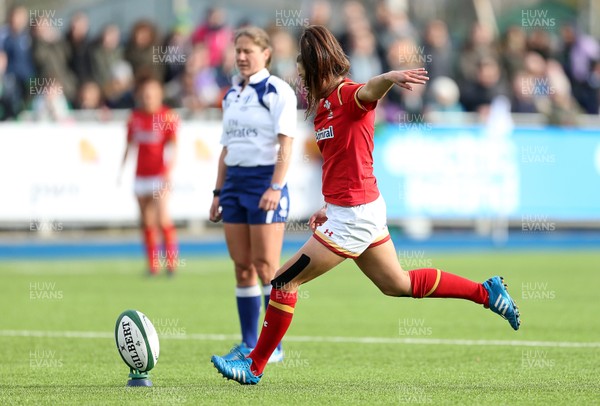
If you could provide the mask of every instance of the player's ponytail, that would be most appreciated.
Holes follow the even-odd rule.
[[[320,99],[325,97],[339,85],[340,79],[346,76],[350,69],[350,64],[348,59],[337,40],[329,30],[322,26],[313,25],[306,28],[303,33],[300,39],[300,55],[298,60],[303,66],[305,71],[304,80],[307,91],[307,99],[308,105],[306,113],[307,116],[315,113]]]

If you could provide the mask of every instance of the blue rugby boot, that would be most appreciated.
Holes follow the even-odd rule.
[[[237,345],[234,346],[229,353],[221,357],[222,358],[227,361],[234,360],[238,358],[238,351],[240,352],[246,357],[250,354],[253,349],[253,348],[248,347],[243,341],[241,344]]]
[[[495,313],[506,319],[514,330],[518,330],[520,326],[520,314],[518,308],[506,289],[503,278],[498,276],[494,276],[483,283],[484,288],[489,292],[489,308]]]
[[[260,381],[262,374],[257,376],[252,373],[251,369],[252,361],[250,358],[246,358],[240,349],[237,346],[232,349],[231,353],[235,354],[235,359],[230,360],[226,360],[222,357],[214,355],[211,357],[211,361],[220,374],[229,380],[234,380],[243,385],[255,385]]]

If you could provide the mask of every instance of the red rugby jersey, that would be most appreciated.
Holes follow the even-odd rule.
[[[136,176],[156,176],[163,175],[166,170],[164,159],[164,150],[165,144],[169,141],[175,141],[179,123],[177,114],[166,107],[162,107],[157,113],[150,114],[139,110],[132,111],[127,124],[127,138],[128,142],[135,142],[138,146],[138,150]]]
[[[326,202],[341,206],[354,206],[368,203],[377,199],[379,195],[376,179],[373,173],[373,161],[372,154],[374,146],[374,124],[376,101],[371,103],[362,103],[357,96],[358,90],[365,84],[357,84],[346,79],[329,96],[319,102],[314,123],[316,141],[324,160],[322,168],[322,192]]]

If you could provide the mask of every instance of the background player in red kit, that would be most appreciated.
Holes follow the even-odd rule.
[[[133,110],[127,124],[127,146],[123,160],[124,165],[131,150],[136,146],[138,150],[134,189],[139,205],[145,248],[151,276],[158,273],[161,266],[166,266],[170,276],[175,272],[178,255],[176,232],[168,212],[168,205],[170,186],[170,174],[175,163],[176,137],[179,122],[176,113],[163,105],[163,91],[160,82],[151,78],[140,80],[136,89],[137,108]],[[165,251],[161,254],[158,244],[158,235],[159,227],[162,232]]]
[[[239,351],[236,359],[228,360],[218,356],[212,356],[212,363],[223,376],[243,384],[256,384],[261,379],[267,360],[289,327],[293,316],[299,286],[323,274],[348,258],[353,259],[362,272],[385,294],[390,296],[419,298],[428,297],[466,299],[482,305],[507,319],[514,330],[518,330],[520,323],[518,310],[499,276],[492,277],[482,284],[433,268],[404,271],[400,265],[386,225],[386,207],[373,174],[373,145],[375,107],[378,101],[395,85],[412,91],[412,85],[425,84],[428,78],[423,68],[400,71],[391,71],[372,78],[365,84],[356,84],[346,78],[350,68],[348,60],[335,38],[324,26],[309,26],[301,36],[298,69],[308,91],[308,115],[316,112],[314,123],[316,140],[323,157],[323,193],[326,206],[311,217],[310,224],[315,233],[296,254],[280,268],[272,282],[273,287],[262,330],[255,349],[246,357]]]

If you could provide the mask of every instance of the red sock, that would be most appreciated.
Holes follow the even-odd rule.
[[[166,264],[167,269],[171,272],[175,271],[178,261],[178,249],[176,237],[176,230],[174,226],[170,225],[171,226],[162,227],[162,229],[164,240]]]
[[[442,298],[458,298],[470,300],[476,303],[489,307],[489,294],[482,284],[467,279],[450,273],[444,272],[438,269],[424,268],[409,271],[411,281],[412,293],[413,298],[433,297]]]
[[[150,272],[154,274],[158,272],[160,266],[160,262],[159,251],[157,246],[156,235],[156,230],[152,227],[144,227],[143,231],[146,254],[150,269]]]
[[[271,292],[269,304],[267,308],[263,325],[257,344],[253,351],[247,356],[253,360],[251,368],[252,372],[256,375],[262,374],[269,358],[282,339],[291,323],[297,298],[297,292],[286,292],[273,288]]]

